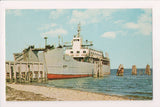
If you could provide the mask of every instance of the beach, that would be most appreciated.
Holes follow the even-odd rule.
[[[13,88],[7,86],[6,89],[6,101],[57,101],[57,99],[51,98],[46,97],[42,95],[33,93],[34,92],[29,92],[25,91],[17,90]]]
[[[121,96],[115,96],[103,94],[88,92],[76,90],[69,89],[63,88],[48,87],[44,86],[40,86],[24,84],[8,84],[7,82],[6,87],[6,101],[90,101],[88,100],[93,101],[99,100],[97,101],[112,100],[132,100]]]

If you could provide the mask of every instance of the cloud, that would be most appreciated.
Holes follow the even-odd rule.
[[[125,27],[128,29],[132,29],[137,30],[136,34],[139,33],[145,35],[151,35],[152,31],[152,10],[150,9],[143,9],[144,13],[140,15],[140,17],[138,19],[137,23],[129,22],[125,24]]]
[[[81,10],[76,10],[72,11],[72,15],[70,20],[70,24],[76,24],[80,22],[82,25],[93,23],[97,23],[103,20],[107,20],[111,18],[111,14],[117,10],[109,9],[111,10],[97,9],[87,9],[89,10],[79,11]]]
[[[58,25],[54,23],[50,23],[52,24],[44,24],[39,28],[37,29],[42,30],[47,30],[56,26]]]
[[[58,10],[51,11],[49,17],[51,19],[56,19],[67,14],[69,11],[66,9],[56,9]],[[65,17],[66,17],[66,16],[65,15]]]
[[[116,33],[114,32],[106,32],[102,35],[100,36],[104,38],[109,38],[114,39],[116,37]]]
[[[84,25],[93,23],[97,23],[103,20],[104,21],[111,19],[112,13],[118,10],[114,9],[88,9],[86,10],[82,9],[72,10],[71,13],[71,17],[70,14],[70,10],[66,9],[56,9],[58,10],[54,10],[50,12],[49,18],[52,19],[57,19],[63,17],[64,19],[64,17],[68,19],[69,19],[69,23],[72,24],[78,24],[80,21],[81,25]]]
[[[127,28],[134,29],[138,29],[139,27],[139,25],[135,23],[129,22],[130,23],[126,23],[125,25]]]
[[[124,22],[124,20],[118,20],[113,22],[116,24],[119,24]]]
[[[6,12],[8,14],[16,16],[21,16],[22,14],[21,10],[15,9],[11,10],[13,9],[7,9]]]
[[[65,29],[61,28],[56,28],[58,29],[47,31],[49,32],[42,33],[42,36],[44,36],[57,37],[59,35],[66,35],[68,33]]]
[[[139,23],[139,32],[143,34],[144,35],[150,35],[152,32],[152,24],[150,23]]]
[[[83,11],[74,10],[73,12],[72,10],[72,16],[70,22],[72,24],[76,24],[80,22],[83,26],[84,25],[87,23],[92,23],[90,22],[94,23],[98,22],[98,20],[96,16],[96,15],[93,10],[89,10]]]
[[[128,31],[122,31],[124,30],[120,31],[116,31],[117,36],[118,35],[125,36],[128,34]]]
[[[139,18],[138,23],[147,23],[145,22],[150,23],[152,22],[152,14],[150,12],[146,11],[144,11],[144,15],[143,13]]]

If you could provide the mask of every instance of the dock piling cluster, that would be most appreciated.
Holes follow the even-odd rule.
[[[46,82],[47,80],[47,72],[45,72],[43,63],[39,62],[19,62],[11,61],[7,61],[6,64],[6,81],[11,83],[15,82],[13,83],[23,83],[38,82]]]
[[[122,64],[120,64],[117,70],[117,74],[115,75],[119,76],[123,76],[124,70],[124,68]],[[148,65],[146,65],[145,74],[150,75],[151,75],[150,65],[146,64]],[[133,65],[132,68],[132,75],[137,75],[137,70],[136,65]],[[139,73],[139,75],[143,75],[143,70],[140,70]]]
[[[102,61],[97,61],[96,63],[96,60],[94,64],[94,68],[93,77],[95,78],[99,77],[103,77],[102,66]]]

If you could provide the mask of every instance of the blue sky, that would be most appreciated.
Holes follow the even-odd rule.
[[[93,48],[101,50],[108,53],[110,58],[111,64],[111,68],[118,68],[119,64],[123,64],[125,68],[131,68],[135,64],[139,68],[145,68],[147,64],[150,64],[152,68],[152,9],[65,9],[35,10],[27,9],[29,10],[20,10],[10,9],[6,11],[6,60],[13,60],[13,53],[21,52],[25,48],[26,48],[30,45],[34,45],[37,47],[44,47],[44,38],[43,40],[44,35],[48,37],[48,44],[58,44],[58,35],[62,36],[64,42],[70,42],[75,34],[77,34],[77,25],[80,21],[81,25],[81,35],[83,38],[83,40],[87,40],[92,41],[94,45]]]

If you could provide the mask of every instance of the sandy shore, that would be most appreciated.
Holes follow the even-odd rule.
[[[55,101],[58,99],[46,97],[40,94],[36,94],[32,92],[29,92],[17,90],[13,88],[7,86],[6,89],[6,101]]]
[[[19,101],[78,101],[99,100],[129,100],[129,99],[122,97],[118,96],[114,96],[101,94],[96,93],[86,92],[75,90],[59,88],[48,87],[42,86],[29,85],[13,84],[7,84],[7,87],[6,85],[8,91],[6,95],[6,100],[9,101],[13,101],[13,100],[17,101],[17,99],[20,100],[16,97],[24,97]]]

